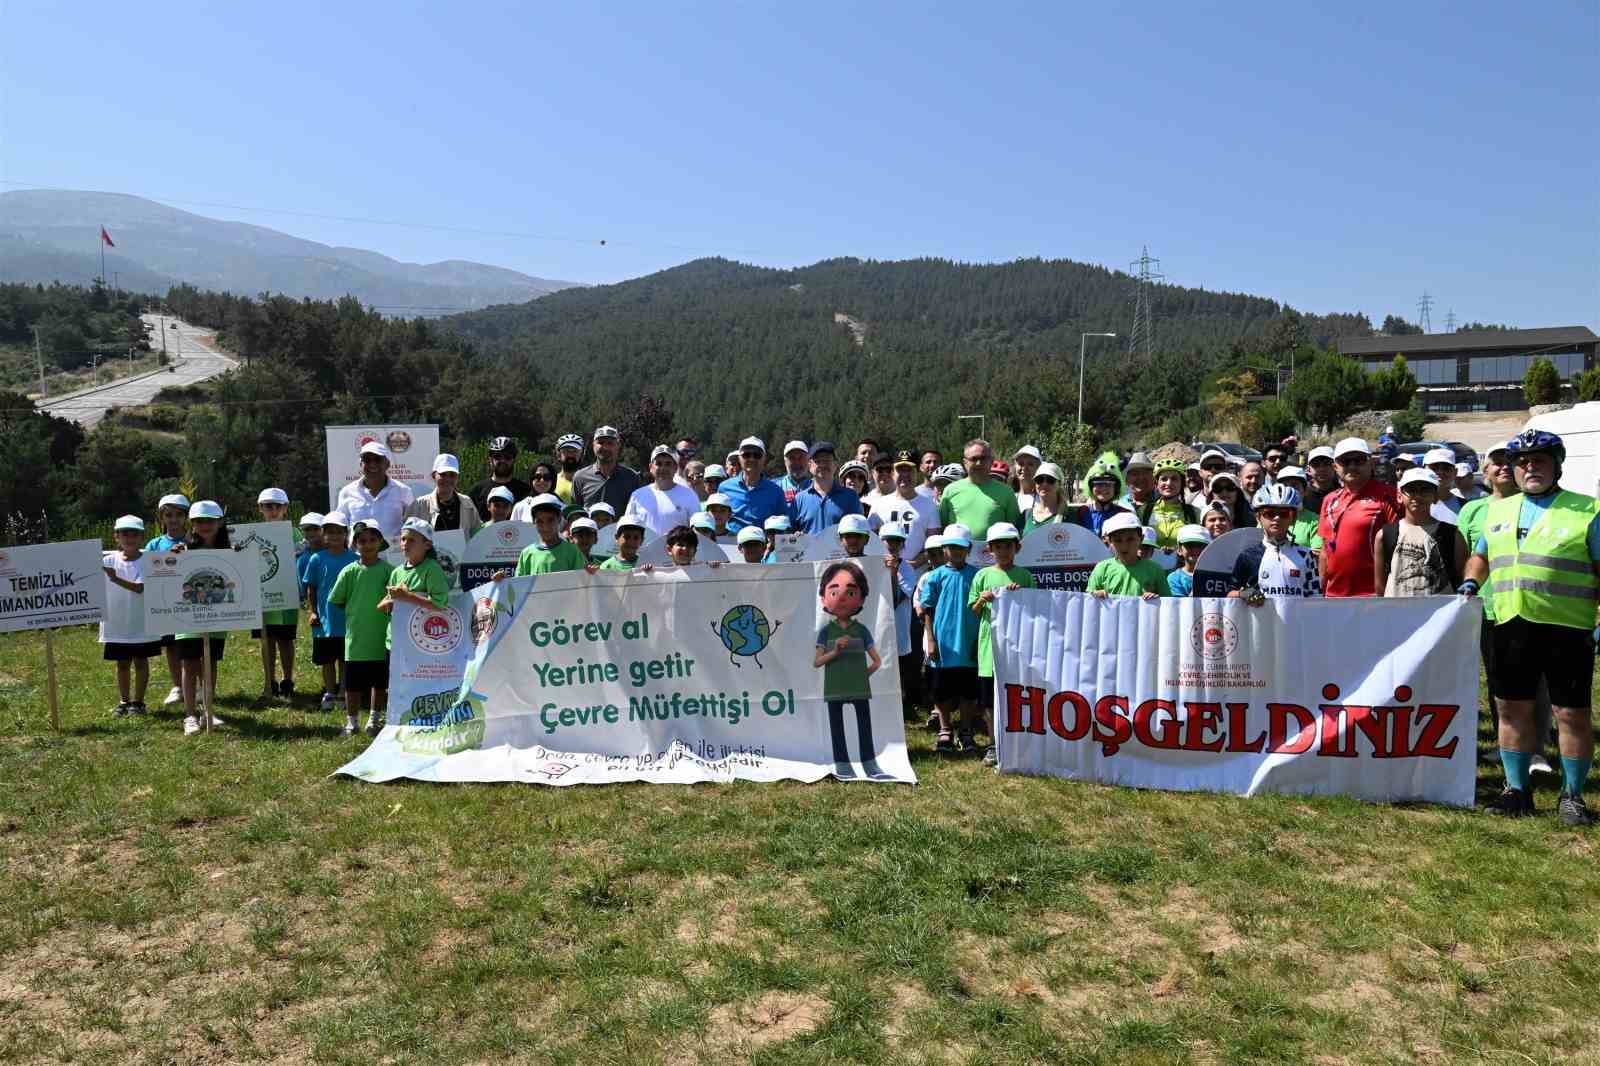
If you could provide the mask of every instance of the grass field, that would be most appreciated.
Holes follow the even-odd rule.
[[[1575,1063],[1600,1061],[1600,886],[1594,832],[1562,830],[1551,815],[1506,825],[1473,812],[1316,799],[1153,793],[994,775],[970,760],[944,761],[912,730],[917,788],[857,785],[622,786],[563,790],[521,786],[370,785],[327,776],[367,742],[337,738],[337,721],[310,706],[251,709],[261,676],[253,642],[233,637],[220,673],[225,730],[186,740],[173,714],[113,720],[114,679],[87,627],[58,634],[64,733],[48,734],[41,635],[0,638],[0,1062],[630,1063]],[[166,693],[163,667],[149,702]]]

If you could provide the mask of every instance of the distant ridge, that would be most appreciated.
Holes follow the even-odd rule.
[[[500,267],[460,260],[426,264],[404,263],[370,250],[330,246],[250,224],[217,220],[126,194],[57,190],[0,191],[0,281],[88,284],[101,270],[96,238],[102,224],[109,230],[117,247],[106,249],[106,275],[116,272],[123,289],[160,292],[177,283],[250,296],[265,292],[320,299],[353,296],[369,305],[407,315],[427,315],[527,301],[577,284],[534,277]]]

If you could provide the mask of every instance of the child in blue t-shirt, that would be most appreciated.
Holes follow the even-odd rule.
[[[174,493],[162,496],[157,507],[161,533],[145,543],[144,551],[148,553],[160,553],[184,550],[187,533],[187,519],[190,502],[185,495]],[[174,635],[168,634],[158,638],[167,663],[172,687],[162,703],[167,707],[182,702],[182,670]]]
[[[347,520],[341,512],[333,511],[324,516],[321,528],[322,548],[308,554],[302,581],[313,639],[313,663],[321,666],[322,678],[321,708],[325,711],[337,711],[344,703],[344,683],[343,670],[345,635],[345,617],[343,609],[329,602],[329,595],[340,572],[347,566],[359,560],[359,555],[348,547]]]
[[[922,608],[927,622],[924,633],[926,656],[937,668],[934,697],[938,725],[937,752],[955,751],[951,726],[959,714],[962,750],[976,750],[973,726],[977,716],[978,679],[977,668],[978,617],[968,608],[969,591],[979,570],[966,562],[972,544],[969,536],[947,532],[942,539],[944,565],[927,573],[921,585]]]

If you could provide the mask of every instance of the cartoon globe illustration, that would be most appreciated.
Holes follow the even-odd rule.
[[[742,657],[752,658],[758,667],[762,667],[758,655],[768,647],[772,634],[781,623],[772,624],[761,609],[753,605],[745,604],[729,608],[718,622],[711,626],[730,655],[730,661],[736,666],[740,666],[738,659]]]

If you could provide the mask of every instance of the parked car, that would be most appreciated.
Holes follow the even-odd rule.
[[[1233,466],[1238,466],[1249,461],[1261,461],[1264,455],[1259,451],[1239,443],[1211,442],[1200,442],[1193,445],[1202,455],[1206,450],[1213,449],[1220,450],[1229,455]]]
[[[1430,450],[1437,448],[1447,448],[1454,452],[1457,462],[1466,462],[1473,473],[1477,473],[1479,469],[1479,457],[1477,452],[1470,446],[1462,442],[1438,441],[1416,441],[1397,445],[1398,454],[1421,456]]]

